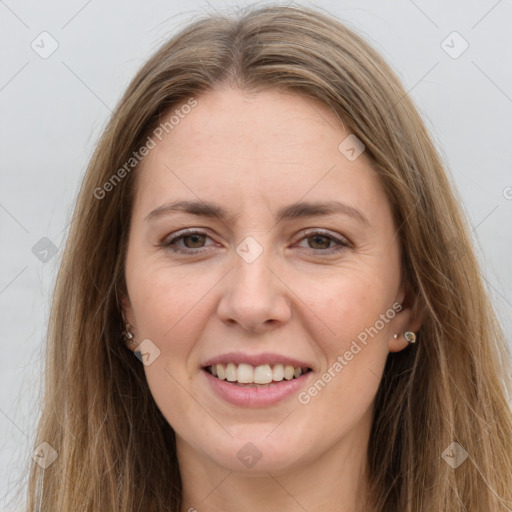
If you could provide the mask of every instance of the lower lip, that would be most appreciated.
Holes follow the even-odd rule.
[[[311,371],[303,375],[298,378],[287,381],[286,380],[263,387],[250,387],[240,386],[225,380],[218,379],[205,370],[201,371],[216,393],[224,400],[238,406],[253,407],[263,407],[273,405],[298,392],[312,373]]]

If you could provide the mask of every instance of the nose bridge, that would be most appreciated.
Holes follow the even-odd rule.
[[[269,320],[282,322],[289,318],[290,314],[289,302],[286,295],[288,289],[275,274],[275,255],[268,244],[270,237],[259,236],[258,240],[252,236],[248,236],[235,248],[234,267],[227,282],[219,307],[219,315],[225,321],[238,323],[246,329],[258,329],[273,322]]]
[[[253,303],[263,300],[269,301],[272,289],[275,285],[272,278],[273,275],[270,269],[272,266],[272,250],[269,243],[269,237],[261,236],[247,236],[235,249],[236,254],[234,263],[235,269],[232,278],[232,285],[240,301],[248,300]]]

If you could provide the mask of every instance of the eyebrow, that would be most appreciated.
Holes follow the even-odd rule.
[[[323,202],[301,202],[283,207],[276,213],[276,221],[289,220],[300,218],[336,214],[340,214],[354,218],[362,224],[369,226],[370,224],[368,220],[361,211],[354,207],[338,201],[325,201]],[[176,201],[164,204],[153,210],[145,217],[145,221],[149,222],[164,215],[174,212],[182,212],[198,216],[210,218],[215,218],[225,222],[232,220],[236,220],[237,215],[231,215],[221,206],[211,202],[203,201]]]

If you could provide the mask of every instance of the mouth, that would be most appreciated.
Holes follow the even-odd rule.
[[[254,366],[247,363],[238,363],[231,362],[227,363],[219,363],[203,367],[203,370],[218,380],[223,380],[235,385],[242,387],[252,387],[257,388],[273,386],[278,384],[283,381],[290,381],[295,380],[312,371],[310,367],[303,367],[290,365],[286,365],[278,363],[274,364],[265,364]]]

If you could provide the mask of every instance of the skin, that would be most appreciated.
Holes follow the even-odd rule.
[[[182,511],[319,511],[354,512],[365,489],[364,471],[375,397],[387,356],[408,346],[402,335],[396,340],[392,334],[420,328],[420,322],[404,306],[307,405],[299,402],[296,393],[276,405],[256,408],[235,406],[222,400],[207,383],[200,366],[208,359],[227,352],[240,351],[255,354],[270,352],[287,355],[310,363],[316,381],[344,354],[362,331],[371,326],[397,302],[404,303],[406,290],[400,286],[400,251],[391,209],[378,178],[364,154],[351,162],[337,148],[349,133],[328,107],[313,99],[275,91],[252,94],[222,87],[196,98],[198,103],[144,159],[132,212],[126,267],[128,297],[124,297],[125,319],[131,324],[137,343],[149,338],[161,352],[144,370],[154,399],[176,433],[179,465],[183,481],[184,500]],[[281,207],[301,201],[341,200],[360,210],[369,221],[367,227],[350,216],[335,214],[276,222],[274,214]],[[168,213],[149,223],[144,220],[148,213],[171,200],[199,200],[215,201],[236,217],[227,222],[180,212]],[[206,230],[208,237],[184,238],[173,244],[197,254],[176,254],[162,244],[186,227]],[[234,250],[249,235],[264,249],[261,255],[250,265]],[[249,441],[255,445],[262,458],[252,467],[245,467],[236,455]],[[311,236],[315,229],[328,230],[327,235],[350,242],[346,248],[329,238]]]

